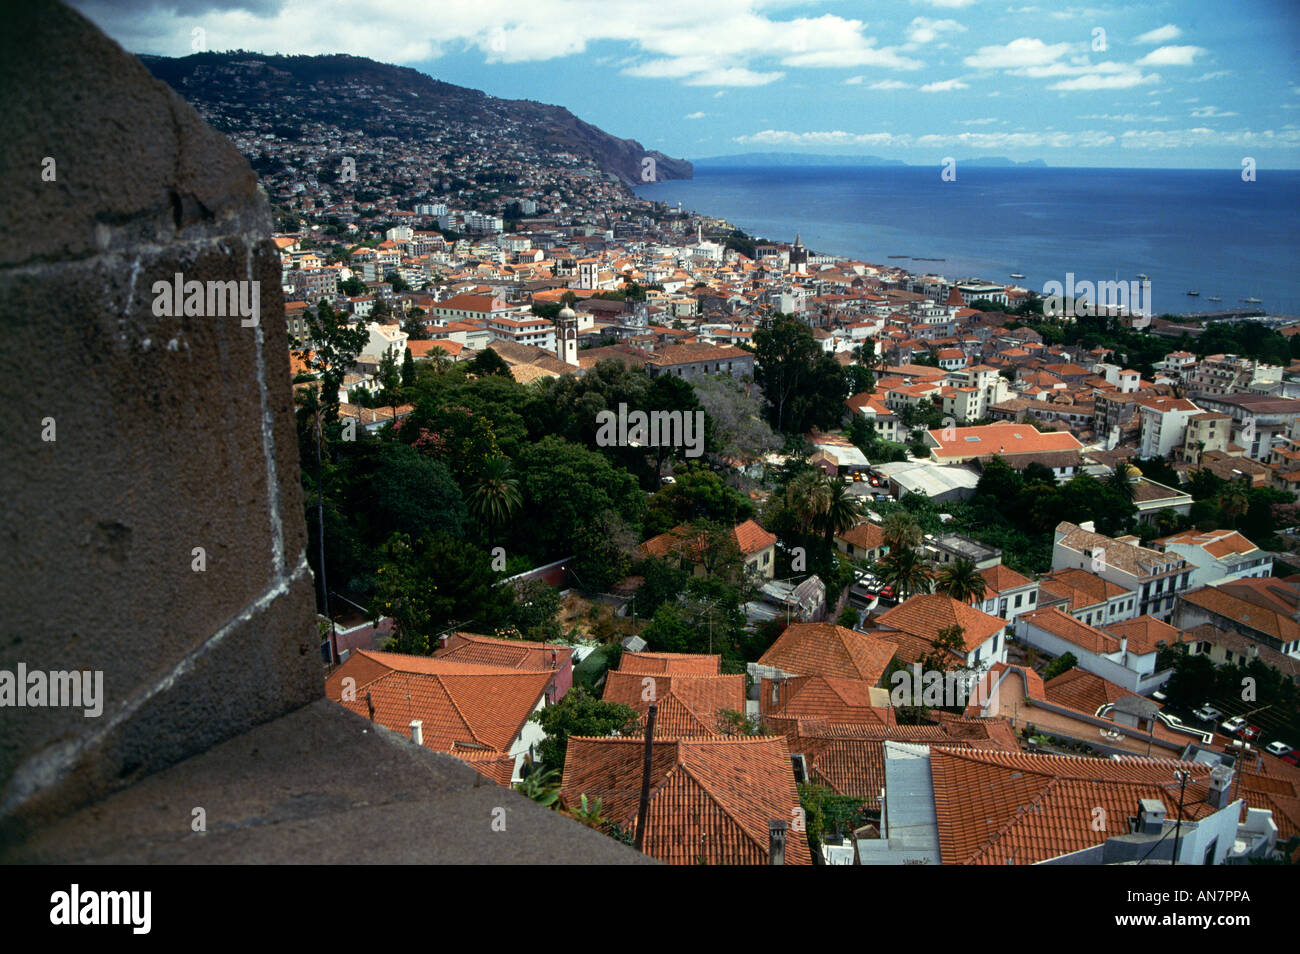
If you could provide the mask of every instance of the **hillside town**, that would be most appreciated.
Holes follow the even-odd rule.
[[[943,276],[929,259],[859,261],[748,234],[726,220],[639,197],[632,187],[684,172],[659,153],[611,154],[540,131],[534,105],[485,99],[492,132],[445,96],[364,72],[304,86],[285,82],[292,63],[256,58],[186,67],[150,60],[249,159],[272,203],[278,252],[327,698],[365,721],[472,767],[482,785],[499,785],[666,864],[1283,864],[1300,858],[1300,625],[1300,319],[1249,310],[1159,316],[1135,308],[1139,283],[1074,284],[1065,301],[984,276]]]
[[[552,404],[585,394],[607,407],[628,377],[681,380],[690,390],[726,387],[740,410],[699,399],[709,417],[749,416],[750,433],[711,445],[702,467],[672,447],[635,473],[656,520],[603,526],[609,574],[596,581],[575,536],[494,576],[522,604],[548,607],[489,630],[452,614],[420,624],[335,599],[322,621],[329,699],[671,864],[1226,863],[1295,858],[1300,841],[1296,682],[1300,675],[1300,560],[1290,556],[1300,458],[1300,361],[1188,350],[1217,333],[1214,324],[1101,314],[1092,337],[1143,341],[1153,361],[1086,338],[1067,344],[1031,290],[819,255],[795,242],[738,244],[728,223],[647,204],[643,217],[615,223],[534,190],[516,197],[527,216],[511,222],[449,202],[385,210],[337,235],[320,223],[349,209],[298,203],[294,228],[277,235],[296,385],[309,404],[333,371],[343,440],[406,442],[458,470],[449,410],[494,377]],[[808,368],[831,369],[843,392],[786,421],[770,413],[777,368],[802,343]],[[322,363],[317,335],[350,327],[360,344],[344,368]],[[984,518],[1019,494],[1026,505],[999,530]],[[1300,323],[1253,321],[1288,346]],[[528,535],[528,490],[517,513],[492,517]],[[516,484],[528,481],[523,454],[513,457]],[[562,424],[554,433],[601,448]]]

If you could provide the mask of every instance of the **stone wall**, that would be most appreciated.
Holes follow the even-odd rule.
[[[72,707],[0,707],[0,843],[323,695],[299,478],[278,257],[269,241],[271,215],[254,173],[232,144],[139,63],[74,11],[46,0],[10,6],[0,41],[0,102],[5,103],[0,169],[0,353],[4,366],[0,527],[0,673],[18,669],[102,671],[104,708],[96,718]],[[179,273],[185,280],[259,282],[258,316],[158,316],[153,285]]]

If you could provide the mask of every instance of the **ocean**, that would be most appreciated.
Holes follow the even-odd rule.
[[[1240,171],[965,167],[958,164],[956,181],[941,181],[939,167],[784,167],[756,168],[696,167],[695,178],[642,185],[635,190],[640,196],[723,218],[752,235],[792,242],[796,234],[814,251],[958,278],[979,278],[1041,290],[1046,282],[1087,281],[1135,281],[1141,272],[1150,276],[1153,313],[1185,313],[1252,307],[1274,314],[1300,316],[1300,172],[1259,170],[1255,182],[1243,182]],[[946,260],[921,263],[898,255]],[[1261,305],[1243,305],[1243,298],[1260,298]]]

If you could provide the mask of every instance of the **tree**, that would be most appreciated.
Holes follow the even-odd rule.
[[[768,402],[768,420],[776,430],[788,433],[802,433],[812,426],[833,427],[840,418],[844,397],[844,379],[840,366],[813,338],[810,328],[799,319],[779,313],[759,326],[754,335],[756,357],[755,376]]]
[[[1078,660],[1072,652],[1067,652],[1052,661],[1044,672],[1043,677],[1044,681],[1049,681],[1057,676],[1069,671],[1078,665]]]
[[[326,302],[320,301],[314,311],[308,308],[305,313],[311,348],[298,350],[297,356],[318,373],[322,384],[322,417],[328,424],[338,420],[339,391],[345,374],[351,371],[357,356],[369,341],[369,332],[363,327],[349,326],[346,313],[335,313]]]
[[[894,586],[899,595],[904,598],[921,593],[930,592],[932,581],[931,571],[926,563],[915,550],[905,547],[898,547],[890,550],[876,566],[876,574],[883,583]]]
[[[377,374],[377,378],[381,388],[380,394],[384,404],[392,409],[396,421],[396,408],[401,402],[402,397],[401,388],[402,381],[401,370],[391,348],[385,350],[382,356]]]
[[[369,612],[373,620],[389,615],[395,619],[395,634],[388,648],[392,651],[424,655],[434,650],[433,637],[451,625],[474,629],[493,628],[507,622],[514,601],[511,588],[499,586],[500,575],[491,569],[491,557],[479,548],[443,533],[412,542],[408,534],[395,534],[384,547],[384,559]]]
[[[495,529],[507,522],[522,504],[518,481],[512,476],[510,460],[502,456],[496,456],[488,459],[483,466],[468,500],[470,512],[478,519],[487,524],[489,547],[495,546]]]
[[[562,771],[567,753],[567,743],[570,737],[604,737],[613,734],[627,734],[634,730],[639,720],[637,711],[628,706],[597,699],[580,686],[575,686],[568,691],[560,702],[533,713],[529,720],[539,724],[547,736],[538,745],[539,759],[548,770]]]
[[[762,395],[756,385],[746,386],[730,375],[715,375],[702,378],[694,382],[695,393],[710,422],[713,439],[713,451],[722,458],[749,462],[779,448],[780,444],[763,415],[764,403]]]
[[[834,535],[847,531],[858,524],[860,514],[856,498],[850,493],[847,482],[840,478],[832,479],[824,477],[825,489],[819,519],[824,529],[824,541],[827,547],[832,547]]]
[[[496,351],[489,347],[477,355],[473,360],[469,362],[468,369],[471,373],[482,376],[493,375],[512,377],[509,365],[498,355]]]
[[[415,383],[416,377],[414,361],[412,352],[409,347],[405,349],[404,354],[401,372],[401,386],[404,390],[412,387]]]
[[[1128,465],[1120,461],[1105,481],[1106,488],[1125,500],[1130,502],[1134,499],[1136,488],[1128,473]]]
[[[666,531],[679,524],[705,519],[736,525],[753,516],[753,506],[747,497],[725,484],[721,476],[700,462],[689,462],[674,469],[674,483],[663,487],[650,498],[646,531],[652,534]]]
[[[830,495],[829,485],[823,472],[815,468],[810,468],[797,475],[786,484],[785,499],[787,505],[798,522],[801,536],[807,539],[811,530],[821,519],[829,505]]]
[[[919,546],[923,538],[923,531],[916,519],[909,511],[898,509],[886,515],[881,525],[884,542],[890,549],[904,549]]]
[[[964,638],[964,630],[960,625],[953,625],[939,630],[930,644],[931,648],[921,659],[922,671],[934,671],[945,672],[966,669],[965,662],[967,654]]]
[[[987,589],[986,582],[977,569],[974,563],[968,559],[960,558],[941,568],[937,575],[936,589],[963,603],[970,604],[984,599]]]

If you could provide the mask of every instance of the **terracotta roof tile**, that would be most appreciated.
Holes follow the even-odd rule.
[[[721,671],[721,655],[687,654],[646,651],[641,652],[624,652],[620,658],[618,671],[645,674],[718,675]]]
[[[1172,770],[1183,767],[1193,775],[1184,802],[1184,818],[1199,819],[1211,811],[1206,803],[1210,766],[1201,763],[1132,757],[1114,760],[932,747],[930,753],[942,861],[946,864],[1033,864],[1103,843],[1107,837],[1127,831],[1124,820],[1133,812],[1140,798],[1162,800],[1171,819],[1177,815],[1179,792]],[[1097,806],[1105,811],[1106,829],[1094,830]]]
[[[875,623],[883,631],[897,630],[922,639],[934,640],[941,630],[956,626],[962,627],[966,652],[973,651],[993,635],[1003,630],[1007,624],[1005,620],[983,612],[943,594],[919,594],[878,616]]]
[[[768,824],[771,819],[790,820],[799,804],[786,740],[780,737],[734,739],[657,739],[652,750],[650,795],[643,848],[646,854],[670,864],[768,864]],[[634,828],[641,786],[644,740],[633,738],[574,738],[569,739],[562,790],[565,803],[576,804],[582,794],[602,799],[602,812],[625,828]],[[804,833],[787,829],[786,864],[811,864],[811,856]]]
[[[745,675],[682,675],[648,674],[624,671],[611,671],[606,674],[603,701],[621,703],[635,709],[644,717],[651,703],[657,703],[656,734],[679,737],[710,736],[718,734],[723,710],[745,713]]]
[[[871,684],[878,684],[894,654],[896,644],[829,623],[798,623],[789,626],[758,660],[760,664],[778,668],[789,674],[833,676],[864,680]]]

